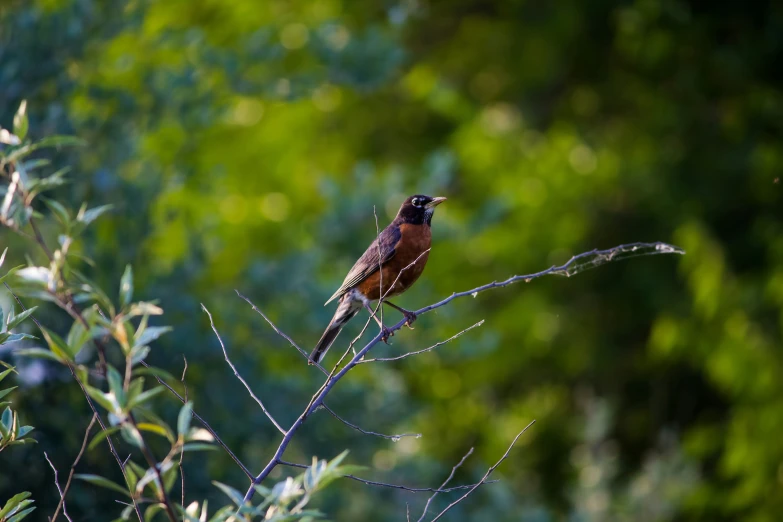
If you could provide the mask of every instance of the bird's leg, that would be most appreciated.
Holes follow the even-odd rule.
[[[380,327],[382,332],[382,339],[386,344],[390,344],[388,342],[389,337],[394,335],[394,332],[385,326],[382,322],[377,316],[371,306],[366,301],[363,304],[366,309],[367,309],[371,316],[377,323]]]
[[[403,314],[406,320],[405,324],[409,329],[413,329],[412,324],[416,319],[417,315],[413,312],[400,307],[394,304],[389,301],[382,301],[385,303],[399,311]]]

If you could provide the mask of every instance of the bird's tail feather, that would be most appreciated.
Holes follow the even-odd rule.
[[[339,334],[343,326],[358,313],[362,304],[343,296],[335,314],[309,357],[311,363],[318,364],[323,358]]]

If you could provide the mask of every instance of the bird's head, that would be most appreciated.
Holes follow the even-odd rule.
[[[414,195],[407,198],[401,206],[397,217],[405,223],[414,224],[430,224],[435,207],[448,199],[444,197],[432,197],[424,195]]]

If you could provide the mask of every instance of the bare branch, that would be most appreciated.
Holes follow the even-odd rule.
[[[187,371],[188,369],[188,362],[183,352],[183,354],[184,366],[181,378],[180,380],[183,386],[185,394],[185,400],[188,401],[189,399],[189,395],[187,385],[185,380]]]
[[[487,482],[487,480],[494,470],[506,459],[518,440],[526,431],[529,428],[535,423],[535,419],[518,433],[511,443],[506,451],[496,463],[490,467],[483,477],[480,482],[476,484],[471,488],[462,496],[450,504],[439,513],[431,522],[435,522],[442,517],[453,507],[465,499],[477,489],[481,485]]]
[[[79,451],[71,466],[68,478],[61,494],[61,498],[53,515],[51,518],[51,522],[55,522],[62,508],[64,516],[70,520],[70,519],[65,511],[65,497],[69,490],[76,466],[84,454],[91,431],[96,421],[96,415],[93,415],[85,431],[83,442]]]
[[[107,432],[107,428],[100,416],[96,407],[72,364],[66,360],[64,362],[75,380],[79,386],[84,396],[103,432]],[[125,468],[117,452],[110,435],[106,434],[106,439],[111,452],[121,469],[127,487],[131,492],[130,483]],[[27,309],[16,294],[10,288],[6,282],[4,284],[21,308],[26,311]],[[140,522],[144,522],[144,518],[137,503],[135,498],[131,497],[137,516]],[[30,315],[33,321],[42,333],[44,330],[39,321],[32,315]]]
[[[404,437],[410,437],[421,438],[422,434],[420,433],[408,433],[389,435],[379,433],[371,431],[365,430],[358,426],[349,422],[340,416],[324,403],[320,405],[335,418],[347,426],[366,435],[371,435],[391,440],[396,442],[397,441]]]
[[[430,351],[459,337],[469,331],[484,324],[484,320],[482,320],[461,331],[447,339],[439,342],[427,348],[420,350],[406,353],[400,356],[388,358],[381,358],[365,359],[358,362],[357,364],[360,364],[372,362],[386,362],[395,361]]]
[[[455,475],[456,471],[474,451],[473,446],[462,458],[452,469],[449,475],[442,484],[439,489],[445,488]],[[437,496],[437,492],[436,492],[428,498],[421,516],[420,517],[417,522],[422,522],[424,519],[431,503],[436,496]]]
[[[289,336],[277,327],[251,300],[235,289],[235,291],[239,297],[246,301],[252,308],[255,311],[270,325],[275,332],[289,342],[293,347],[297,349],[304,358],[309,361],[309,354],[304,350]],[[324,367],[317,363],[311,362],[310,366],[315,366],[326,375],[328,374]]]
[[[528,282],[534,279],[550,274],[573,275],[583,270],[618,259],[642,255],[685,253],[681,248],[658,242],[656,243],[635,243],[623,245],[606,250],[595,250],[574,256],[564,265],[553,267],[530,275],[514,276],[504,281],[491,283],[466,291],[454,294],[438,302],[414,312],[417,316],[446,305],[455,299],[472,295],[494,288],[503,287],[522,280]],[[244,502],[249,502],[255,494],[254,486],[261,483],[281,461],[282,456],[295,434],[305,421],[322,403],[335,384],[363,358],[368,351],[381,341],[384,332],[379,332],[338,372],[333,371],[309,402],[307,406],[283,437],[274,454],[262,470],[253,480],[244,497]],[[400,329],[408,320],[404,318],[388,330],[393,332]]]
[[[379,287],[379,295],[383,295],[383,274],[382,265],[383,261],[381,252],[380,237],[380,232],[376,210],[375,206],[373,204],[373,213],[375,222],[376,234],[376,240],[378,259]],[[382,330],[384,328],[383,319],[383,314],[382,299],[379,299],[375,309],[371,314],[372,316],[380,310],[380,326]],[[387,290],[391,292],[391,287]]]
[[[193,418],[194,418],[212,435],[215,440],[243,471],[248,478],[253,479],[253,475],[240,459],[238,458],[219,436],[215,430],[210,425],[210,424],[194,411],[192,411]],[[157,381],[157,382],[166,388],[183,404],[187,402],[186,398],[182,396],[167,383],[154,374],[153,376]],[[141,364],[147,368],[151,367],[145,362],[141,360]]]
[[[60,502],[58,505],[58,511],[60,505],[62,506],[63,514],[69,522],[73,522],[67,513],[66,507],[64,502],[65,496],[64,490],[60,487],[58,479],[58,471],[49,458],[46,452],[44,452],[45,458],[54,472],[54,482],[60,496]],[[52,521],[56,519],[56,512],[55,515],[52,519]]]
[[[171,522],[177,522],[178,519],[168,496],[159,464],[143,437],[142,437],[135,418],[131,411],[128,415],[128,420],[137,433],[140,442],[139,446],[147,463],[154,473],[159,487],[159,496],[158,501],[162,503],[167,514]]]
[[[368,485],[402,490],[414,493],[421,493],[425,492],[434,493],[447,493],[455,491],[468,489],[476,487],[482,484],[474,484],[456,486],[444,489],[436,488],[417,488],[401,485],[368,480],[351,474],[347,474],[342,476],[344,477]],[[276,463],[281,465],[305,469],[311,467],[304,464],[295,463],[281,460]],[[483,484],[491,484],[499,481],[485,481]]]
[[[254,393],[249,385],[239,373],[227,354],[227,351],[220,335],[216,328],[211,314],[202,302],[201,306],[204,312],[208,315],[212,329],[216,336],[220,344],[226,361],[231,368],[234,374],[237,378],[244,386],[250,395],[256,402],[275,427],[284,435],[286,434],[286,430],[281,427],[266,408],[262,402]]]

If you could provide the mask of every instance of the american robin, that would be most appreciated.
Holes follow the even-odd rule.
[[[445,201],[445,197],[431,197],[423,195],[413,195],[404,201],[396,217],[378,236],[354,265],[339,288],[325,304],[339,298],[339,304],[336,312],[310,356],[310,363],[320,362],[346,323],[355,316],[362,307],[366,308],[384,331],[384,341],[390,333],[377,317],[370,306],[371,302],[378,300],[393,307],[404,314],[408,327],[416,319],[415,314],[389,302],[387,298],[401,294],[413,285],[423,271],[427,261],[431,244],[431,220],[436,206]]]

